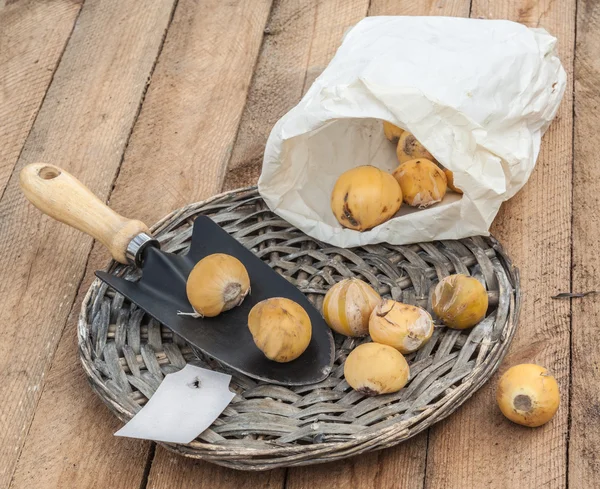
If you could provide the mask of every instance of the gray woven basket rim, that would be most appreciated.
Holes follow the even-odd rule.
[[[277,441],[262,441],[257,444],[254,440],[236,439],[214,443],[196,440],[187,445],[160,443],[168,449],[189,457],[202,459],[233,468],[247,470],[264,470],[279,467],[311,464],[337,460],[368,451],[392,446],[413,436],[451,414],[482,386],[496,370],[505,354],[516,329],[521,303],[519,274],[497,240],[491,236],[486,239],[495,252],[510,283],[510,299],[506,321],[497,340],[487,346],[487,356],[452,392],[418,414],[407,418],[416,429],[407,428],[408,423],[398,419],[377,430],[366,429],[364,433],[358,433],[347,441],[329,441],[321,443],[281,443]],[[97,358],[90,341],[91,322],[89,316],[94,300],[103,284],[97,278],[89,288],[82,303],[78,321],[78,340],[80,359],[92,389],[121,421],[128,422],[136,412],[135,403],[127,405],[123,401],[123,393],[118,391],[104,379],[95,362]],[[211,208],[211,204],[228,200],[234,202],[237,197],[249,195],[249,199],[240,205],[261,201],[254,186],[219,194],[203,201],[187,205],[168,214],[151,227],[151,232],[160,236],[165,231],[179,226],[196,215]],[[114,269],[115,263],[111,262],[106,270]]]

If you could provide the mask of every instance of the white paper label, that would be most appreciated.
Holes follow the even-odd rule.
[[[188,364],[179,372],[167,375],[149,401],[125,426],[114,434],[118,436],[174,443],[189,443],[210,426],[236,395],[228,388],[232,376],[197,367]]]

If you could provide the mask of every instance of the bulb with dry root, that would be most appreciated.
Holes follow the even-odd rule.
[[[531,427],[541,426],[550,420],[554,415],[559,407],[560,397],[557,381],[545,368],[534,364],[520,364],[512,367],[504,373],[500,379],[497,389],[497,403],[504,416],[515,423]]]
[[[310,318],[302,306],[287,298],[270,298],[257,303],[251,310],[248,317],[248,326],[257,347],[271,360],[282,363],[291,361],[299,357],[307,348],[311,340],[312,330]]]
[[[460,274],[456,274],[445,277],[438,283],[432,296],[432,306],[435,313],[446,326],[456,329],[466,329],[474,326],[484,318],[488,307],[488,297],[484,286],[475,278]]]
[[[374,310],[369,321],[369,331],[372,341],[391,346],[404,354],[409,354],[419,349],[429,341],[434,331],[434,324],[431,315],[426,311],[419,307],[390,300],[383,300]]]
[[[445,174],[436,164],[429,160],[425,159],[415,159],[403,163],[394,171],[393,175],[400,185],[404,201],[409,205],[424,208],[432,205],[442,200],[447,190],[447,182]]]
[[[383,129],[385,137],[390,141],[397,143],[404,131],[404,130],[387,121],[383,121]]]
[[[340,224],[347,228],[360,231],[364,231],[374,227],[390,219],[398,210],[402,203],[402,193],[399,185],[393,176],[373,166],[360,166],[345,172],[338,179],[334,187],[331,198],[331,207],[334,214]]]
[[[369,285],[363,281],[355,278],[343,279],[329,289],[324,299],[323,306],[323,315],[328,325],[335,331],[343,335],[355,337],[368,335],[369,318],[373,310],[381,300],[379,294]]]
[[[375,343],[365,343],[355,348],[348,356],[344,365],[344,376],[349,385],[355,390],[367,396],[371,396],[396,392],[406,385],[409,377],[409,366],[402,354],[396,349],[386,345]]]
[[[404,131],[400,137],[398,142],[397,151],[396,150],[398,161],[401,163],[415,159],[427,159],[431,161],[435,161],[433,156],[410,132]]]
[[[186,282],[186,291],[188,299],[194,310],[194,313],[178,313],[182,315],[191,315],[195,317],[213,317],[234,307],[240,305],[250,290],[250,278],[244,265],[236,258],[227,254],[217,253],[205,257],[195,265]]]
[[[447,186],[454,192],[459,194],[463,194],[462,190],[461,190],[454,185],[453,172],[445,168],[444,173],[446,175],[447,181]]]

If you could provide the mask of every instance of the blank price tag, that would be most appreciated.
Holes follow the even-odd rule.
[[[232,376],[197,367],[188,364],[179,372],[167,375],[148,402],[125,426],[114,434],[120,436],[166,442],[179,443],[189,443],[210,426],[236,395],[228,389]]]

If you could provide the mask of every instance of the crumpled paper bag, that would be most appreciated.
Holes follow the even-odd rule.
[[[556,113],[566,87],[566,74],[555,52],[556,39],[542,29],[532,29],[511,21],[434,17],[368,17],[347,32],[334,58],[297,105],[277,122],[268,138],[258,190],[271,210],[312,237],[335,246],[348,247],[386,242],[400,244],[489,234],[488,230],[502,202],[513,196],[527,181],[535,165],[542,137]],[[455,185],[464,191],[463,195],[448,192],[442,202],[426,209],[418,209],[404,205],[392,219],[366,232],[360,232],[342,228],[330,209],[330,197],[335,181],[345,170],[368,164],[390,171],[398,166],[394,144],[384,138],[381,120],[386,120],[414,134],[441,164],[453,172]]]

